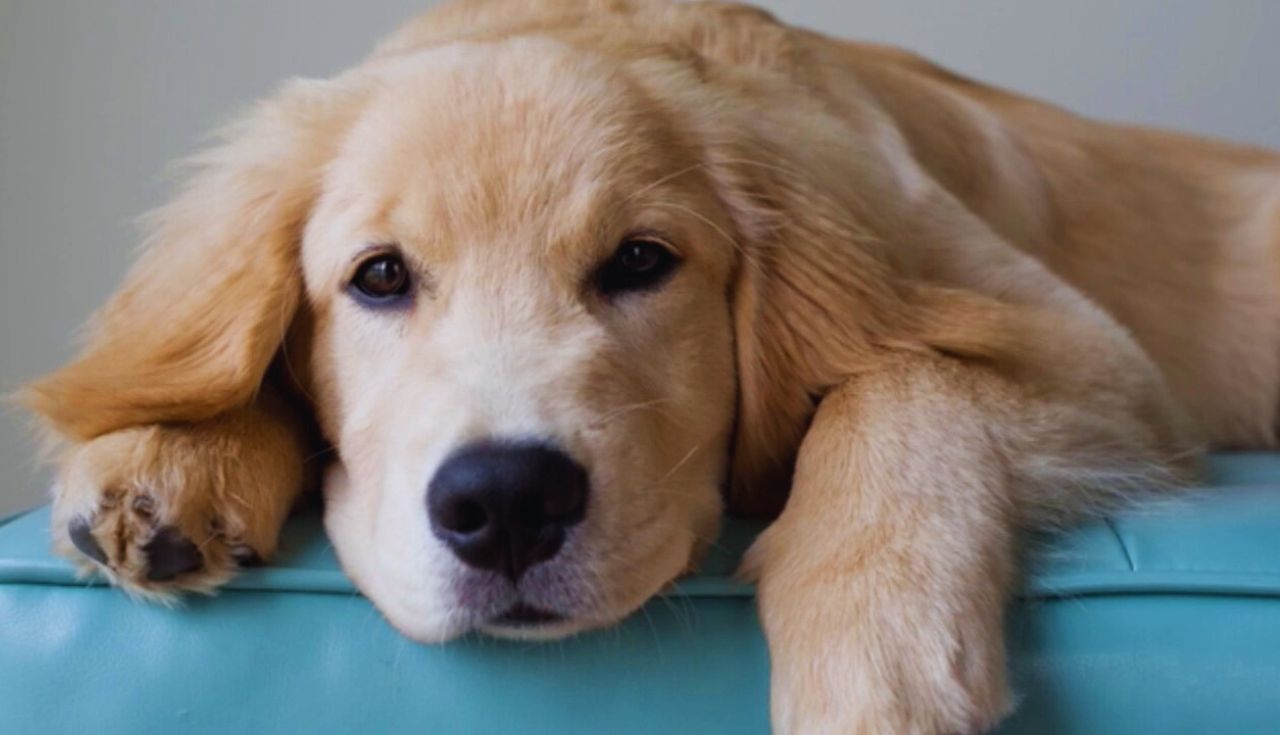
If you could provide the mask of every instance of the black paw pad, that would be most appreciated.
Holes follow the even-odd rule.
[[[79,551],[100,564],[107,564],[107,558],[103,550],[92,534],[91,525],[87,519],[81,518],[75,518],[69,525],[69,534],[71,542]]]
[[[199,549],[193,542],[171,527],[159,528],[143,548],[148,560],[147,579],[151,581],[168,581],[180,575],[197,570],[203,565],[203,558]]]
[[[230,553],[232,557],[240,567],[248,568],[262,566],[265,562],[256,551],[247,546],[236,546],[231,549]]]

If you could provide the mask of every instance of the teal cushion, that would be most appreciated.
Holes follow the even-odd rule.
[[[768,655],[754,612],[752,590],[727,576],[757,527],[731,523],[702,574],[680,582],[618,627],[549,644],[510,643],[472,637],[446,646],[419,646],[396,634],[340,573],[314,514],[302,514],[288,525],[281,555],[271,567],[246,571],[217,597],[193,599],[175,610],[139,602],[94,581],[77,580],[68,565],[48,555],[47,508],[0,525],[0,731],[20,733],[256,732],[625,733],[767,733]],[[1026,539],[1025,583],[1010,615],[1007,635],[1020,709],[1000,733],[1274,732],[1280,724],[1280,455],[1259,453],[1214,456],[1207,487],[1056,535]]]

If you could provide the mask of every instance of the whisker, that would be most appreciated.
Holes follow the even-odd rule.
[[[305,463],[313,460],[330,453],[336,453],[336,447],[332,446],[329,446],[325,448],[315,452],[301,460]]]
[[[664,651],[662,646],[661,637],[655,624],[647,608],[647,605],[642,605],[640,609],[646,620],[655,644],[657,648],[660,662],[665,659]]]
[[[656,207],[664,207],[680,211],[701,221],[717,233],[737,251],[745,257],[749,255],[747,250],[719,225],[712,221],[704,215],[691,208],[684,205],[668,201],[653,202]]]
[[[686,633],[692,633],[695,628],[693,619],[696,613],[696,608],[690,600],[681,593],[677,592],[677,597],[684,602],[684,606],[677,606],[672,600],[672,595],[660,592],[654,595],[654,599],[660,600],[671,612],[672,616]],[[675,586],[675,582],[671,581],[670,585]]]
[[[778,172],[793,177],[803,179],[805,177],[804,173],[797,168],[793,168],[777,163],[770,163],[754,159],[740,158],[727,158],[720,161],[727,164],[752,166],[763,169]]]
[[[281,338],[280,351],[282,360],[286,371],[299,392],[303,394],[311,405],[316,405],[315,398],[309,393],[294,366],[288,348],[288,330],[293,317],[293,311],[288,304],[282,304],[279,316],[279,321]],[[294,274],[295,277],[301,278],[300,274]]]
[[[661,398],[626,405],[612,410],[591,422],[589,425],[593,428],[632,412],[658,406],[667,403],[672,403],[671,399]]]
[[[701,448],[701,444],[696,444],[655,484],[660,484],[669,479],[685,464],[689,461],[696,452]]]
[[[680,620],[686,631],[692,633],[696,627],[697,607],[690,598],[681,588],[678,581],[673,579],[667,584],[675,593],[674,597],[682,601],[684,605],[677,607],[672,600],[673,595],[665,592],[661,592],[655,596],[660,599],[671,609],[674,616]]]
[[[700,163],[696,163],[668,174],[652,182],[629,194],[623,201],[629,202],[670,181],[693,171],[705,168],[705,164]]]

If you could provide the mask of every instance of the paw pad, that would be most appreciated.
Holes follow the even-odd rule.
[[[172,527],[163,527],[142,547],[148,561],[147,579],[151,581],[168,581],[180,575],[195,571],[201,568],[204,562],[201,552],[195,544]]]

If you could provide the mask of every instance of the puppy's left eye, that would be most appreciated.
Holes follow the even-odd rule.
[[[624,240],[609,259],[599,267],[595,275],[595,281],[599,290],[606,295],[654,289],[661,285],[679,265],[680,259],[662,243],[654,239],[643,237],[632,237]]]

